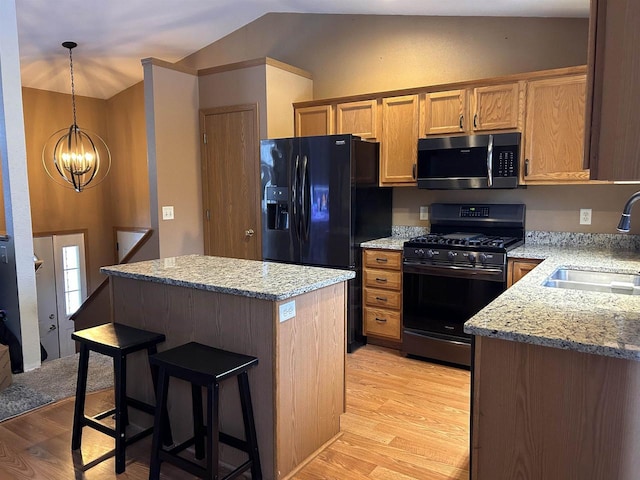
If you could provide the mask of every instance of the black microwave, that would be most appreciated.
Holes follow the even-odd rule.
[[[427,138],[418,140],[417,177],[418,188],[429,189],[460,189],[493,188],[499,189],[514,188],[518,187],[521,133],[511,133],[491,134],[450,137]]]

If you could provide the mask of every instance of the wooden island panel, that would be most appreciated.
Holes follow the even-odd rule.
[[[640,469],[639,447],[640,441],[640,362],[487,337],[476,336],[472,390],[472,428],[471,479],[477,480],[514,479],[564,479],[636,480]]]
[[[260,363],[248,372],[264,479],[280,479],[288,476],[316,450],[339,433],[339,419],[344,410],[345,326],[345,283],[339,283],[278,302],[249,297],[113,276],[110,280],[114,321],[166,334],[167,341],[159,345],[159,352],[192,341],[258,357]],[[192,435],[190,388],[187,383],[173,378],[169,388],[169,413],[171,417],[174,440],[181,441]],[[242,419],[236,381],[221,384],[220,405],[220,430],[243,438]],[[127,388],[130,395],[154,403],[147,359],[142,354],[130,357]],[[225,463],[238,464],[244,461],[244,455],[222,444],[221,457]],[[296,317],[279,322],[279,303],[296,302]],[[142,417],[132,414],[133,423]]]

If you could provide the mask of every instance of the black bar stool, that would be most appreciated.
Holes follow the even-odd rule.
[[[127,438],[125,430],[128,423],[128,406],[132,407],[149,414],[154,415],[156,407],[127,396],[126,391],[126,358],[128,354],[146,349],[149,355],[157,353],[157,344],[165,340],[165,335],[115,323],[110,323],[74,332],[71,338],[80,343],[80,351],[72,436],[72,450],[81,449],[82,430],[85,426],[93,428],[115,439],[115,470],[117,474],[125,472],[125,451],[127,446],[153,433],[153,426]],[[89,356],[89,351],[95,351],[113,358],[114,372],[115,407],[90,418],[84,415]],[[109,427],[100,420],[115,414],[115,428]],[[166,430],[163,439],[166,444],[172,443],[170,430]],[[152,368],[153,385],[155,389],[157,376]]]
[[[261,480],[262,476],[247,371],[258,363],[258,358],[235,353],[192,342],[151,356],[149,361],[153,367],[158,369],[157,401],[155,417],[149,480],[159,480],[161,462],[166,461],[200,478],[213,480],[218,478],[218,470],[219,462],[218,453],[219,441],[248,454],[249,459],[222,479],[235,478],[250,468],[252,480]],[[163,433],[169,425],[161,414],[166,405],[170,377],[175,377],[191,383],[194,431],[194,436],[169,450],[163,449],[160,444]],[[218,416],[219,383],[234,376],[237,377],[244,423],[245,441],[219,431]],[[206,451],[206,468],[177,454],[195,444],[195,459],[205,458],[204,436],[207,440]],[[202,386],[207,388],[207,425],[203,424]]]

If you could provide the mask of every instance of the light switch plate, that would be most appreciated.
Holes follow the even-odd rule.
[[[162,219],[165,220],[170,220],[174,219],[174,207],[172,206],[163,206],[162,209]]]
[[[420,217],[419,215],[420,220],[429,220],[429,207],[427,206],[420,206]]]

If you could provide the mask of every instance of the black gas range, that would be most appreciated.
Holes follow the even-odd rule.
[[[450,363],[470,366],[470,336],[463,331],[463,324],[506,289],[507,269],[507,251],[524,244],[525,208],[524,204],[432,204],[431,209],[431,232],[427,235],[417,237],[405,242],[403,250],[403,353]]]

